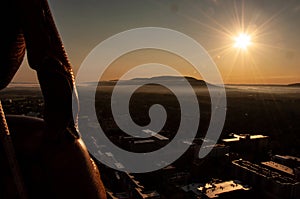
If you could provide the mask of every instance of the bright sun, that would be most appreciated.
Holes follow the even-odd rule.
[[[247,48],[251,43],[251,36],[247,34],[243,33],[234,38],[235,44],[234,42],[234,47],[237,48],[241,49],[246,50]]]

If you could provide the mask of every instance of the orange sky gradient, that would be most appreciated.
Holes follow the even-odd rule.
[[[299,21],[300,17],[300,1],[294,0],[283,0],[223,1],[219,0],[179,1],[156,1],[146,0],[142,2],[136,0],[130,1],[101,1],[87,0],[83,2],[78,0],[70,1],[64,0],[58,1],[50,0],[49,2],[59,31],[76,74],[81,64],[90,51],[102,41],[118,33],[129,29],[143,27],[163,27],[179,31],[191,37],[204,47],[216,64],[223,78],[224,84],[286,84],[300,82],[300,41],[299,37],[300,33]],[[100,80],[117,79],[132,67],[143,64],[156,62],[173,67],[183,75],[201,78],[200,74],[195,71],[192,65],[182,58],[171,53],[159,50],[148,50],[135,51],[122,56],[113,62]],[[15,82],[37,82],[35,71],[29,69],[26,59],[13,80]],[[241,33],[248,33],[251,37],[251,45],[245,49],[238,49],[234,47],[234,37]],[[146,77],[148,74],[136,74],[136,77]]]

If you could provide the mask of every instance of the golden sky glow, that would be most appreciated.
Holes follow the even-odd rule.
[[[122,56],[115,60],[108,68],[104,73],[101,80],[113,80],[118,79],[125,73],[131,69],[137,66],[141,65],[145,63],[152,63],[149,70],[131,77],[129,79],[138,77],[145,78],[143,77],[155,76],[150,74],[152,72],[156,73],[158,69],[160,74],[166,75],[170,75],[162,69],[159,69],[156,63],[163,64],[171,67],[176,70],[181,74],[185,76],[191,76],[200,79],[202,79],[201,75],[195,69],[190,63],[181,57],[169,52],[161,50],[151,49],[144,49],[140,50],[133,51]]]
[[[266,84],[284,84],[300,82],[300,56],[296,56],[300,53],[300,26],[298,25],[300,16],[300,0],[225,0],[189,0],[185,1],[177,0],[156,1],[150,0],[139,1],[141,0],[122,1],[112,0],[108,1],[100,0],[71,1],[63,0],[57,1],[49,0],[54,17],[71,62],[73,64],[75,75],[83,61],[90,51],[102,41],[116,34],[129,29],[144,27],[162,27],[179,31],[193,38],[206,49],[218,67],[225,83]],[[125,72],[127,68],[143,62],[151,62],[160,61],[166,64],[170,64],[184,74],[199,77],[199,74],[193,74],[193,68],[183,60],[175,58],[163,52],[144,51],[129,54],[116,60],[102,79],[113,79],[121,75],[121,71]],[[24,64],[13,81],[37,81],[35,73]]]

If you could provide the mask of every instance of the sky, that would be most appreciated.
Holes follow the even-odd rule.
[[[196,0],[91,0],[49,0],[51,10],[76,76],[78,70],[82,63],[89,54],[98,44],[114,35],[127,30],[144,27],[162,27],[182,32],[195,40],[204,47],[218,68],[225,84],[286,84],[300,82],[300,22],[300,0],[294,0]],[[183,75],[201,78],[201,74],[195,72],[195,68],[183,58],[168,52],[152,49],[147,49],[127,53],[116,59],[99,79],[104,80],[118,79],[131,68],[145,63],[159,63],[171,66],[177,70]],[[20,69],[13,80],[15,82],[37,82],[36,72],[29,68],[25,59]],[[241,33],[247,33],[251,38],[251,44],[245,49],[234,48],[235,38]],[[136,77],[143,77],[152,76],[146,69],[145,73],[136,74]],[[96,81],[90,79],[86,73],[86,81]],[[153,70],[157,70],[154,65]],[[162,70],[162,75],[166,75]],[[98,64],[101,65],[101,59]]]

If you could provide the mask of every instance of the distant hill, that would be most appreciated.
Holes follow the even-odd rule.
[[[187,76],[154,76],[156,77],[142,78],[135,78],[128,80],[122,80],[120,81],[116,80],[104,81],[100,81],[99,84],[103,86],[113,86],[117,83],[121,84],[122,85],[142,85],[148,83],[146,82],[153,82],[158,81],[163,83],[164,82],[168,82],[169,84],[178,85],[176,84],[180,85],[182,81],[186,80],[193,86],[205,86],[210,84],[208,82],[207,84],[204,80],[200,80],[193,77]],[[98,84],[98,82],[86,82],[81,85],[93,85]],[[150,83],[150,85],[155,85],[154,83],[152,84]]]
[[[192,85],[206,85],[206,82],[202,80],[199,80],[193,77],[185,76],[154,76],[156,77],[146,78],[135,78],[127,81],[133,82],[137,82],[150,81],[151,83],[151,80],[155,81],[166,82],[177,84],[181,84],[179,83],[185,80],[186,80]]]
[[[144,78],[135,78],[130,80],[147,80],[151,79],[167,81],[182,81],[184,78],[189,80],[198,81],[197,79],[192,77],[186,76],[154,76],[156,77]]]
[[[288,84],[288,86],[293,87],[300,87],[300,83],[295,83],[291,84]]]

